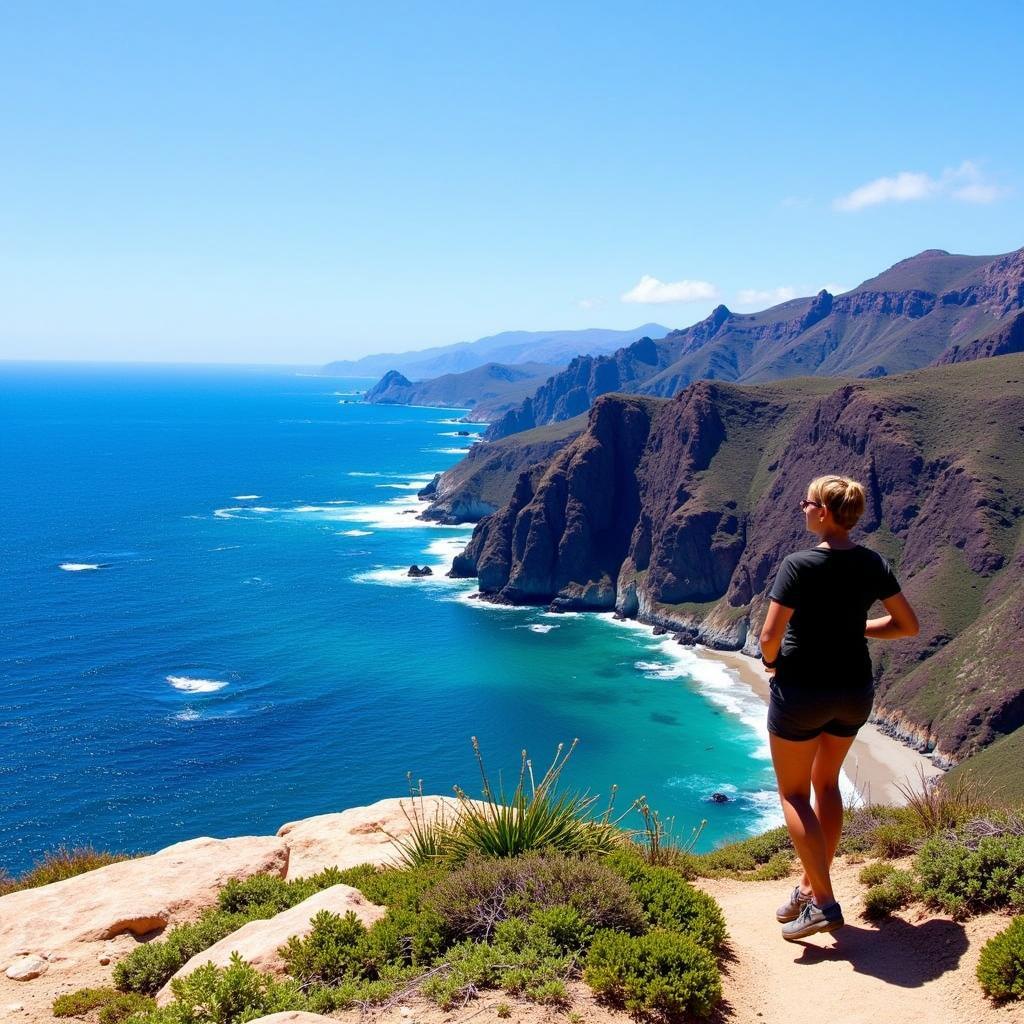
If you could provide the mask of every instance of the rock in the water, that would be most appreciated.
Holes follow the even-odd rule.
[[[458,436],[470,436],[470,432],[466,430],[460,430],[456,432]]]
[[[407,798],[386,798],[368,806],[351,808],[342,812],[321,815],[285,824],[278,831],[277,835],[283,838],[290,850],[287,879],[311,875],[333,866],[343,869],[364,863],[382,865],[397,862],[400,851],[385,832],[397,837],[408,836],[413,829],[402,810],[412,815],[412,800]],[[422,798],[423,813],[429,822],[442,810],[448,821],[452,820],[459,803],[454,797],[426,796]],[[415,800],[417,811],[421,806],[418,796]]]
[[[662,625],[658,625],[653,628],[653,636],[660,636],[665,635],[668,631],[666,627]]]
[[[268,919],[251,921],[213,945],[199,953],[182,966],[156,996],[159,1007],[172,1001],[171,980],[185,978],[201,965],[210,962],[222,967],[227,966],[233,952],[238,952],[242,958],[260,971],[280,975],[285,974],[285,963],[278,952],[291,936],[306,937],[312,929],[312,917],[325,910],[343,917],[350,909],[367,928],[386,914],[386,910],[368,901],[359,890],[347,885],[339,884],[319,892],[293,907]]]
[[[420,567],[415,564],[412,564],[409,569],[407,575],[411,577],[422,577],[434,575],[430,566],[426,565]]]
[[[47,971],[49,965],[46,959],[36,955],[25,955],[17,958],[7,969],[5,973],[7,978],[17,981],[27,981],[38,977]]]
[[[84,944],[99,942],[125,932],[141,935],[198,917],[201,911],[216,904],[219,891],[230,879],[244,879],[260,872],[282,876],[287,872],[289,856],[287,844],[277,837],[243,837],[228,839],[199,838],[175,844],[155,854],[112,864],[57,882],[0,896],[0,965],[21,953],[46,954],[49,962],[86,959],[94,965],[98,949]]]
[[[714,792],[710,798],[711,801],[717,803],[726,803],[730,801],[730,798],[726,794],[719,792]]]

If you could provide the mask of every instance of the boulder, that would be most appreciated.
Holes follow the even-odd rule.
[[[407,575],[411,577],[422,577],[434,575],[430,565],[424,565],[422,568],[415,564],[414,564],[409,567]]]
[[[13,892],[0,898],[0,967],[6,969],[17,956],[44,955],[51,965],[60,961],[75,961],[87,956],[94,963],[97,949],[84,944],[99,942],[128,931],[140,936],[198,917],[202,910],[215,904],[219,890],[231,879],[243,879],[259,873],[286,875],[289,856],[288,845],[277,837],[241,837],[229,839],[200,838],[177,843],[153,855],[111,864],[46,886]]]
[[[284,824],[276,833],[289,845],[287,879],[312,875],[334,865],[342,869],[365,863],[383,865],[397,862],[400,850],[386,833],[399,838],[410,835],[412,828],[402,808],[412,816],[412,798],[386,798],[369,805],[317,816]],[[454,797],[424,796],[415,800],[416,808],[430,821],[443,810],[449,820],[453,819],[459,804]]]
[[[17,958],[10,964],[5,973],[9,979],[17,981],[27,981],[38,977],[48,969],[48,961],[42,957],[33,955],[25,955]]]
[[[350,909],[367,928],[386,914],[386,910],[368,901],[359,890],[347,885],[340,884],[318,892],[304,901],[272,918],[250,922],[189,960],[157,994],[157,1004],[162,1007],[172,1000],[171,981],[186,977],[203,964],[210,962],[221,967],[227,966],[233,952],[238,952],[242,958],[260,971],[282,976],[285,972],[284,962],[278,951],[293,936],[305,937],[312,930],[311,919],[323,909],[343,917]]]

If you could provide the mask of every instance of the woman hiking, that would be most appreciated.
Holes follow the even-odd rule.
[[[865,638],[891,639],[916,635],[919,623],[889,563],[879,554],[850,540],[849,533],[864,511],[864,489],[857,481],[831,474],[813,479],[800,506],[807,529],[821,540],[817,546],[788,555],[778,569],[760,639],[763,664],[775,673],[771,680],[768,725],[770,748],[787,828],[805,871],[802,879],[776,914],[784,938],[793,942],[819,932],[833,932],[844,924],[841,908],[834,895],[829,870],[843,826],[843,803],[838,781],[841,767],[858,731],[870,716],[874,693],[872,667]],[[867,612],[877,599],[889,614],[868,621]]]

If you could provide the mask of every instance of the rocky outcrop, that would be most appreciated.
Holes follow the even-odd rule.
[[[369,403],[392,403],[405,404],[413,386],[412,382],[397,370],[389,370],[374,386],[365,393],[364,400]]]
[[[262,872],[284,876],[289,867],[288,845],[280,839],[267,837],[245,837],[225,840],[200,838],[178,843],[150,856],[121,862],[39,888],[17,891],[0,898],[0,964],[5,971],[17,958],[40,956],[51,965],[59,961],[71,963],[92,954],[90,946],[126,932],[143,936],[198,917],[202,910],[215,904],[218,892],[231,879],[243,879]]]
[[[452,525],[478,521],[506,503],[509,499],[519,473],[547,460],[580,433],[584,425],[584,416],[577,421],[569,421],[541,430],[524,433],[506,441],[475,445],[465,457],[451,469],[437,476],[419,496],[430,503],[419,518]]]
[[[477,576],[481,593],[493,601],[610,610],[682,633],[707,645],[755,652],[774,572],[786,553],[811,545],[796,507],[809,480],[825,471],[844,473],[864,482],[869,500],[857,537],[892,559],[921,621],[920,635],[897,645],[877,645],[879,719],[950,762],[1024,724],[1024,664],[1016,638],[1024,627],[1024,554],[1013,554],[1024,513],[1024,461],[1015,457],[1024,439],[1024,356],[1016,355],[851,383],[809,378],[750,388],[701,380],[670,401],[623,395],[603,395],[591,409],[586,430],[549,461],[519,475],[508,503],[478,524],[467,548],[453,563],[452,576]]]
[[[293,907],[268,919],[252,921],[192,958],[179,969],[156,996],[157,1005],[164,1006],[173,999],[172,982],[187,977],[200,966],[211,962],[220,967],[227,967],[233,953],[237,952],[241,958],[261,971],[280,976],[285,974],[285,963],[279,951],[291,937],[305,938],[312,930],[312,919],[322,910],[344,917],[350,910],[367,929],[386,914],[386,909],[370,902],[359,890],[347,885],[339,884],[317,893]]]
[[[402,848],[394,842],[394,838],[408,835],[411,829],[407,814],[413,812],[413,803],[410,798],[387,798],[366,806],[351,808],[341,812],[321,815],[282,825],[277,834],[287,845],[289,854],[286,878],[290,879],[312,875],[332,866],[343,869],[366,863],[380,865],[398,862]],[[426,796],[415,800],[415,807],[430,821],[436,815],[454,815],[459,803],[454,797]]]
[[[965,345],[953,345],[936,360],[937,365],[949,364],[1015,353],[1024,352],[1024,313],[1016,313],[1008,323],[987,334]]]
[[[494,439],[580,414],[601,394],[620,391],[670,397],[696,380],[709,379],[743,383],[766,382],[807,375],[873,378],[914,370],[948,358],[973,358],[1021,350],[1020,330],[1010,322],[1024,307],[1024,253],[1024,249],[998,257],[968,257],[931,249],[900,263],[849,292],[835,296],[823,290],[814,297],[795,299],[758,313],[737,314],[720,305],[705,320],[656,341],[646,338],[607,356],[578,358],[489,428],[486,437]]]

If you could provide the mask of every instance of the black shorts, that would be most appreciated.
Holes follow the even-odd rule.
[[[839,737],[853,737],[868,720],[873,705],[874,693],[872,682],[830,685],[826,678],[814,683],[777,675],[770,683],[771,694],[768,715],[768,731],[784,740],[799,741],[810,740],[823,733]]]

